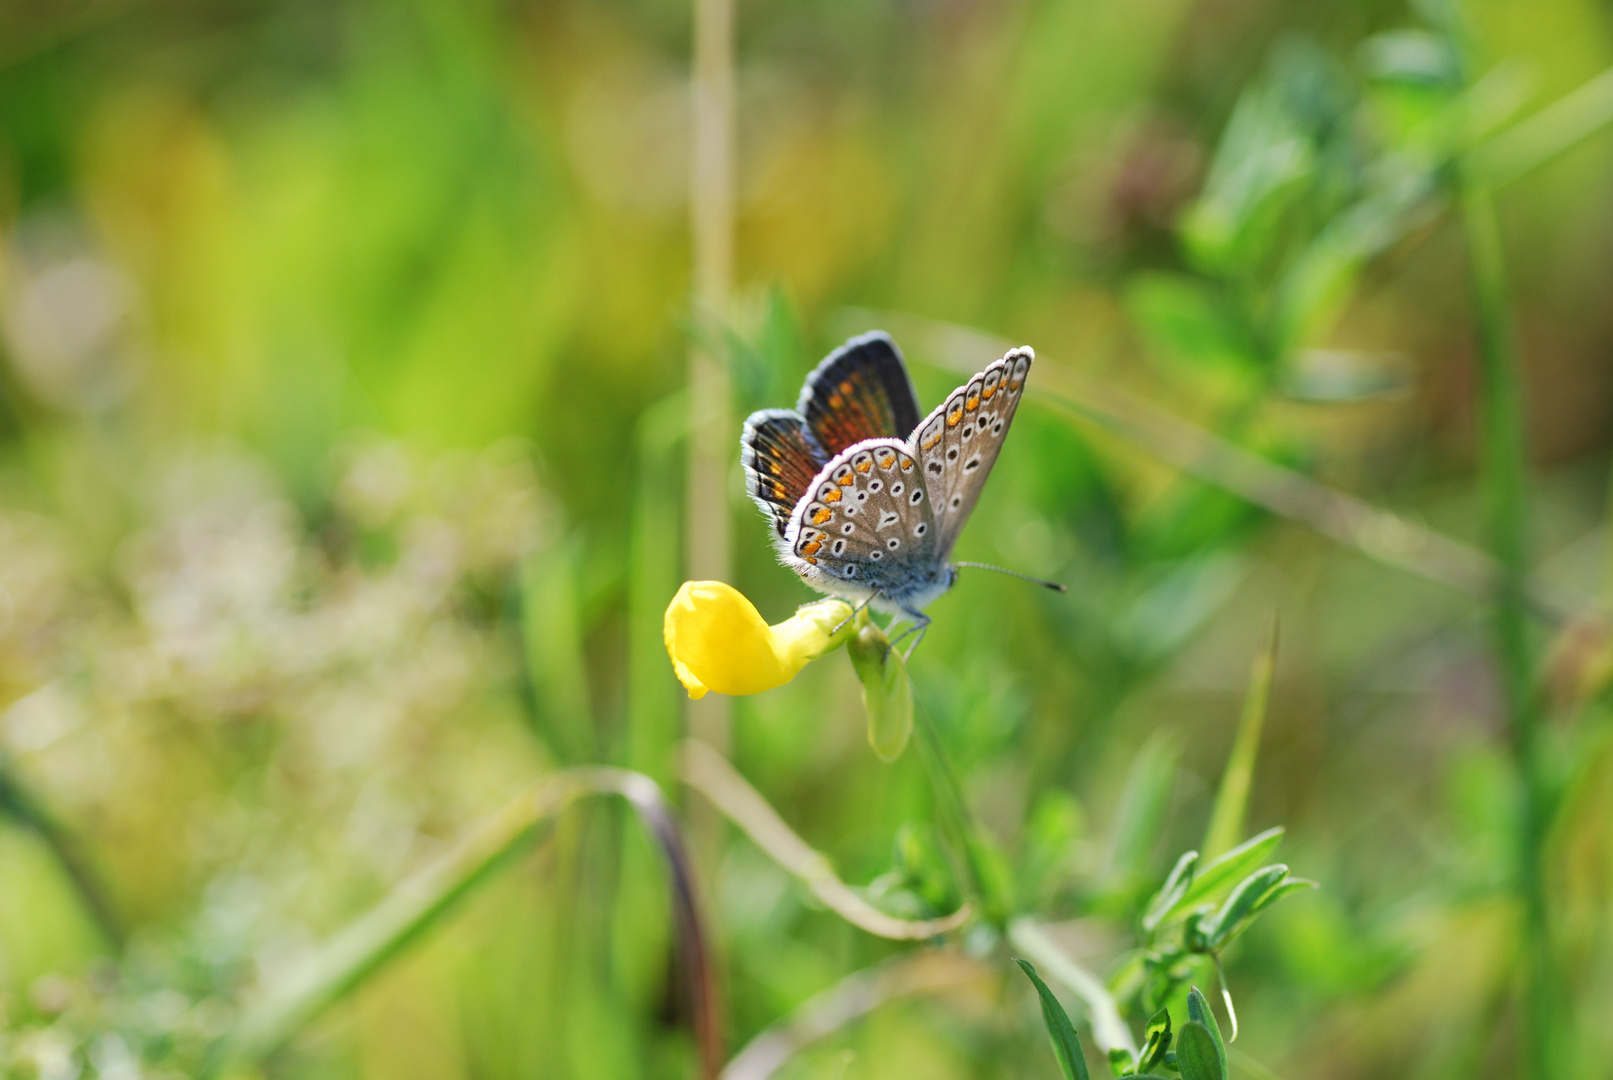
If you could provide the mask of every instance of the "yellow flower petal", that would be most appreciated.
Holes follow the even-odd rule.
[[[685,582],[667,609],[664,620],[664,640],[676,674],[693,699],[712,691],[731,695],[754,694],[787,683],[806,663],[841,643],[854,628],[848,620],[852,609],[842,601],[827,601],[803,607],[795,616],[771,628],[744,595],[722,582]]]

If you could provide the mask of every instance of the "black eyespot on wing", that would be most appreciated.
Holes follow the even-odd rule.
[[[903,360],[893,341],[882,332],[873,332],[851,339],[829,356],[807,377],[797,409],[819,446],[831,457],[857,442],[875,437],[906,438],[918,424],[920,417],[915,394]]]

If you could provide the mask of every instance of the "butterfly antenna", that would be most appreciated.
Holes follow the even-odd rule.
[[[1067,593],[1067,587],[1061,583],[1037,578],[1011,570],[993,565],[977,562],[960,561],[950,564],[956,568],[974,568],[988,570],[1026,581],[1060,593]]]

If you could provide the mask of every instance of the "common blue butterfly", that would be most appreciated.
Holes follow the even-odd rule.
[[[1034,354],[1028,346],[1014,349],[960,386],[921,422],[916,396],[900,352],[886,333],[872,332],[852,339],[831,354],[807,377],[795,410],[772,409],[755,412],[745,421],[741,447],[748,492],[770,518],[780,559],[815,589],[911,621],[920,630],[930,622],[923,609],[954,584],[958,570],[948,557],[993,467],[1021,399]]]

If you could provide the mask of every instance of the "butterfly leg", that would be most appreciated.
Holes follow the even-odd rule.
[[[916,638],[903,657],[904,663],[909,659],[926,632],[932,620],[929,616],[922,612],[904,606],[902,618],[911,620],[911,625],[889,642],[892,648],[910,635],[917,633]]]
[[[880,594],[876,591],[861,603],[855,607],[847,617],[832,628],[830,632],[831,636],[839,631],[855,618],[858,613],[866,609],[876,597]]]

